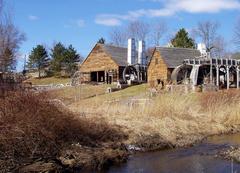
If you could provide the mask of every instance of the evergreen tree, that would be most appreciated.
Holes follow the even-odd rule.
[[[65,46],[60,42],[56,44],[51,51],[52,51],[51,55],[52,59],[51,64],[51,68],[53,71],[55,75],[59,75],[59,72],[60,74],[62,68],[62,64],[64,61],[66,50]]]
[[[193,39],[189,37],[188,32],[183,28],[181,29],[180,29],[176,35],[171,41],[171,42],[174,47],[187,48],[195,48],[195,43]]]
[[[38,45],[31,51],[31,55],[30,53],[28,63],[28,68],[37,68],[39,73],[39,79],[41,76],[41,70],[48,66],[49,65],[49,61],[48,54],[44,46],[42,45]]]
[[[100,44],[105,44],[105,42],[106,42],[104,38],[103,37],[99,39],[98,42]]]
[[[9,9],[7,0],[0,0],[0,71],[4,73],[9,72],[16,69],[17,59],[19,55],[19,48],[23,41],[25,41],[25,36],[18,28],[14,23],[12,19],[13,18],[12,14],[13,14]]]
[[[61,70],[65,69],[68,75],[72,75],[77,69],[77,62],[81,61],[80,60],[80,56],[77,52],[73,47],[72,45],[71,45],[66,48],[63,44],[59,42],[59,43],[56,44],[52,50],[51,56],[52,58],[51,64],[51,68],[56,76],[59,76],[61,72]]]
[[[80,56],[77,52],[73,47],[71,44],[66,50],[65,55],[63,62],[66,68],[67,73],[71,75],[76,71],[77,71],[78,67],[77,65],[79,65],[76,63],[80,62]]]

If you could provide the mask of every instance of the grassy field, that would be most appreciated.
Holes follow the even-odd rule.
[[[164,141],[174,146],[182,146],[189,145],[209,135],[226,133],[232,130],[238,130],[240,123],[240,94],[237,90],[203,93],[192,93],[188,94],[176,93],[169,93],[163,92],[155,97],[150,97],[147,87],[147,85],[139,85],[117,92],[92,98],[81,100],[69,105],[70,109],[76,112],[80,112],[91,118],[101,117],[114,126],[124,127],[126,133],[129,134],[128,144],[133,144],[148,148],[154,146],[158,148],[160,144]]]
[[[141,150],[151,150],[162,149],[168,147],[175,147],[188,146],[200,141],[205,137],[211,135],[239,131],[240,123],[240,92],[236,90],[214,92],[182,94],[184,93],[171,93],[162,91],[154,96],[151,96],[147,85],[143,84],[127,88],[123,90],[107,94],[105,92],[108,85],[84,85],[80,87],[67,87],[60,89],[52,90],[47,93],[17,93],[0,99],[0,122],[1,126],[0,131],[0,169],[10,171],[16,167],[27,172],[31,172],[33,165],[20,167],[36,161],[36,159],[49,163],[49,160],[59,166],[54,160],[58,160],[64,166],[80,169],[89,168],[100,169],[108,164],[124,160],[128,154],[127,150],[131,145]],[[57,100],[62,100],[63,104]]]
[[[54,90],[48,91],[47,92],[51,98],[59,99],[60,100],[67,105],[72,104],[80,100],[85,100],[85,99],[94,97],[105,94],[108,87],[110,87],[110,85],[80,85],[82,86],[71,87],[67,87]]]
[[[48,77],[46,78],[31,78],[27,80],[27,82],[31,82],[34,85],[44,85],[55,84],[53,85],[59,84],[63,84],[70,83],[71,81],[71,79],[69,78],[60,78],[52,77]]]

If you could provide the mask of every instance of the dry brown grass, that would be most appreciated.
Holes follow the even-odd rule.
[[[73,144],[77,143],[83,146],[95,148],[98,147],[104,143],[112,143],[121,141],[125,136],[118,127],[110,127],[103,118],[100,117],[93,120],[85,118],[80,114],[75,114],[55,102],[48,100],[44,94],[36,95],[32,93],[11,93],[5,98],[0,100],[0,170],[4,172],[7,171],[12,171],[25,163],[30,163],[37,159],[47,160],[48,159],[55,159],[59,154],[62,149]]]
[[[148,94],[139,94],[139,97],[121,97],[118,99],[112,99],[112,95],[84,100],[70,105],[71,109],[78,112],[83,112],[89,117],[97,115],[105,118],[111,125],[118,125],[125,128],[125,132],[129,134],[129,139],[126,143],[140,145],[139,141],[143,141],[141,139],[146,137],[150,142],[160,142],[155,140],[156,136],[166,141],[175,146],[179,146],[191,144],[205,136],[229,132],[230,130],[235,129],[235,131],[240,124],[240,92],[236,90],[232,91],[226,91],[203,93],[188,94],[176,93],[162,93],[157,96],[152,98],[148,97]],[[148,138],[152,136],[154,137],[154,141]]]
[[[58,89],[51,90],[47,91],[47,94],[52,98],[58,99],[60,100],[67,105],[73,103],[82,99],[85,99],[105,94],[107,89],[110,85],[80,85],[82,86],[70,87],[66,87]]]
[[[55,84],[53,85],[60,84],[64,84],[69,83],[71,82],[71,78],[64,78],[50,77],[47,77],[43,78],[31,78],[26,81],[26,82],[30,82],[34,85],[46,85]]]
[[[101,167],[107,162],[111,163],[114,158],[121,158],[125,153],[118,149],[122,147],[122,141],[126,144],[133,144],[139,147],[150,149],[157,149],[169,146],[183,146],[191,144],[206,136],[210,135],[230,132],[232,130],[239,130],[240,124],[240,92],[236,90],[202,93],[192,93],[188,94],[163,92],[154,97],[149,96],[147,85],[142,85],[131,87],[121,91],[108,94],[104,94],[106,86],[87,86],[81,91],[85,92],[85,97],[79,101],[75,99],[76,92],[71,89],[66,88],[49,93],[36,94],[30,93],[13,93],[4,99],[0,99],[0,169],[9,171],[14,169],[20,165],[33,161],[39,158],[45,159],[61,157],[67,158],[67,162],[71,161],[72,157],[80,166],[96,163],[97,167]],[[48,98],[56,98],[71,104],[67,107],[57,102],[51,101]],[[93,94],[98,96],[87,98]]]

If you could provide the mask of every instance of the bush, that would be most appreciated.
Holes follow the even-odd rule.
[[[225,91],[214,92],[210,92],[202,93],[201,97],[200,98],[200,104],[202,108],[207,109],[210,111],[211,110],[214,108],[218,108],[218,109],[223,107],[224,106],[229,106],[233,104],[237,104],[240,98],[240,93],[236,90],[231,90],[227,91],[223,90]]]
[[[110,128],[106,122],[100,118],[95,121],[74,114],[55,102],[48,100],[44,94],[22,93],[11,93],[5,98],[0,100],[0,170],[11,170],[15,167],[24,163],[28,163],[36,159],[42,158],[43,159],[48,159],[55,158],[63,147],[76,143],[86,146],[94,147],[102,143],[121,139],[125,136],[116,128]]]

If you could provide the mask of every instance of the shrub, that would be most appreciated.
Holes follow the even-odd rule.
[[[11,93],[5,98],[0,100],[0,170],[10,170],[19,165],[30,162],[38,158],[47,159],[55,158],[63,147],[74,143],[78,143],[84,146],[94,147],[104,142],[112,142],[121,139],[125,136],[116,128],[111,128],[104,120],[99,118],[94,121],[75,114],[69,111],[65,108],[54,102],[48,100],[46,95],[42,94],[24,93]]]

